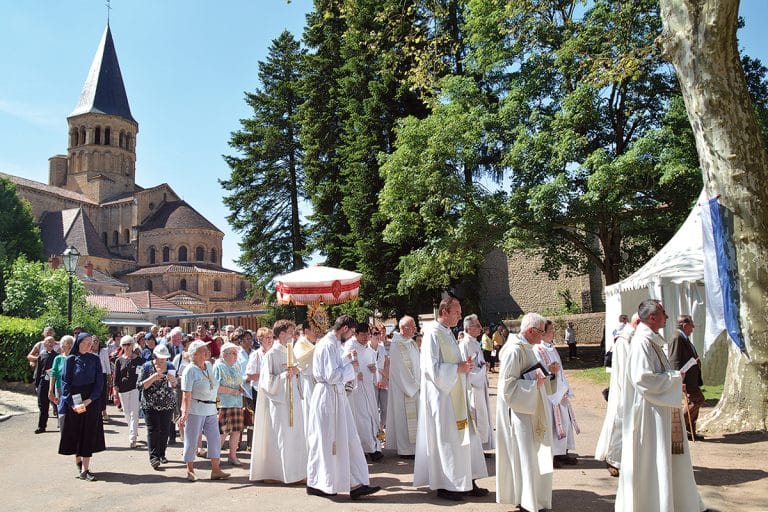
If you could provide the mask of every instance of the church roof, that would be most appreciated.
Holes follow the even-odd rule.
[[[78,103],[69,117],[87,113],[98,113],[119,116],[137,124],[131,113],[109,24],[104,32],[93,60]]]
[[[160,275],[175,273],[198,273],[221,274],[237,274],[238,272],[226,269],[216,269],[208,268],[192,264],[168,264],[156,266],[143,267],[123,275],[129,276]]]
[[[35,190],[55,195],[56,196],[78,202],[91,205],[96,205],[97,203],[87,196],[83,194],[58,187],[16,176],[7,174],[0,172],[0,177],[7,179],[18,186],[26,187]]]
[[[155,229],[191,229],[198,228],[212,230],[220,232],[220,230],[187,203],[183,201],[170,201],[165,203],[139,227],[144,231]]]
[[[180,309],[178,305],[148,291],[139,291],[137,292],[130,292],[119,295],[119,297],[126,297],[133,301],[137,308],[142,309],[155,309],[178,310]]]
[[[60,211],[46,212],[41,219],[40,224],[41,236],[44,250],[44,254],[62,254],[67,247],[74,246],[80,252],[81,256],[90,256],[104,258],[113,258],[99,236],[90,220],[81,207]]]
[[[134,302],[130,297],[106,295],[89,295],[85,297],[89,304],[107,309],[110,313],[130,313],[139,314],[140,311]]]

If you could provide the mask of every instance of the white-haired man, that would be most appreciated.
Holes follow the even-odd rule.
[[[482,334],[483,328],[476,314],[465,316],[463,323],[463,327],[466,334],[464,338],[459,344],[463,360],[472,359],[473,367],[467,377],[469,382],[470,409],[476,425],[478,434],[485,450],[491,450],[495,447],[493,426],[490,411],[490,404],[487,373],[488,367],[480,343],[477,338]]]
[[[470,424],[471,420],[469,413],[467,375],[475,365],[471,359],[463,359],[457,342],[451,330],[463,316],[459,299],[449,297],[442,300],[438,308],[438,319],[426,327],[421,347],[421,397],[414,468],[414,487],[426,486],[437,491],[437,496],[445,500],[462,501],[467,496],[481,497],[488,495],[488,490],[478,487],[475,480],[487,476],[487,469],[480,440],[474,427]]]
[[[413,339],[416,329],[414,317],[404,316],[399,320],[399,331],[393,334],[389,352],[390,356],[389,373],[389,387],[387,411],[387,424],[386,435],[388,448],[394,448],[401,458],[414,458],[416,441],[421,374],[419,349]]]
[[[618,478],[620,469],[622,444],[622,423],[624,407],[624,388],[626,376],[626,367],[631,339],[641,319],[636,312],[632,317],[631,322],[617,335],[612,344],[612,369],[610,381],[606,414],[596,448],[594,458],[600,461],[605,461],[610,475]]]
[[[632,338],[625,376],[621,471],[614,510],[626,512],[655,510],[659,512],[706,511],[696,487],[681,408],[683,395],[683,374],[673,368],[662,348],[664,341],[657,331],[666,325],[667,315],[659,300],[649,299],[640,304],[638,311],[640,322]]]
[[[516,505],[528,511],[536,511],[552,508],[552,486],[551,415],[546,396],[551,393],[549,379],[541,369],[532,370],[538,363],[532,347],[541,342],[545,331],[545,319],[537,313],[527,313],[522,320],[519,334],[511,334],[499,353],[500,360],[496,415],[497,437],[496,473],[497,483],[496,502]]]

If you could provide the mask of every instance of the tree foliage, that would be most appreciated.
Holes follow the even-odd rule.
[[[243,251],[238,263],[261,285],[267,284],[275,275],[304,267],[306,232],[300,214],[300,204],[306,197],[304,185],[303,153],[299,138],[299,107],[304,102],[300,85],[302,52],[298,43],[287,30],[272,42],[267,60],[259,63],[259,78],[262,86],[252,93],[246,93],[246,101],[253,110],[253,117],[240,121],[241,129],[231,134],[229,144],[243,156],[224,156],[232,171],[229,179],[221,181],[222,187],[231,193],[223,199],[231,212],[227,219],[235,230],[244,233],[240,245]]]
[[[5,285],[4,276],[18,256],[22,255],[33,261],[41,261],[43,251],[39,228],[33,216],[30,204],[25,200],[17,195],[15,185],[5,178],[0,178],[0,211],[4,213],[0,217],[0,305],[5,297]]]

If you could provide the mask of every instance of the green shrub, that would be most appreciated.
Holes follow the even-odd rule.
[[[32,375],[31,368],[26,358],[27,355],[35,343],[41,339],[42,326],[39,319],[28,319],[0,316],[0,380],[9,381],[19,381],[30,382]]]

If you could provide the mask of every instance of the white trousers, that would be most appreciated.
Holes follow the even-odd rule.
[[[139,423],[139,415],[140,409],[139,392],[138,388],[131,391],[119,394],[120,399],[124,415],[129,428],[128,435],[128,440],[130,444],[137,440]]]

